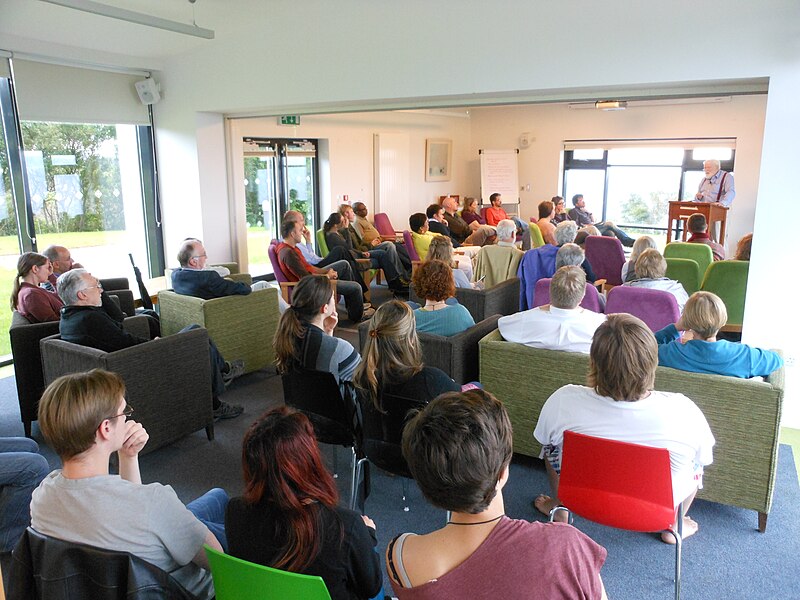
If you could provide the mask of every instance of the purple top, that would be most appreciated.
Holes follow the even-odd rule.
[[[468,225],[475,221],[479,222],[482,226],[486,224],[485,219],[482,218],[479,213],[475,212],[467,211],[461,211],[461,217]]]

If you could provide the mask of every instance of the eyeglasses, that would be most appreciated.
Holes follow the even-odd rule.
[[[120,416],[124,416],[127,418],[125,419],[130,418],[134,410],[130,405],[126,404],[124,411],[122,413],[109,417],[106,418],[109,420],[114,419]]]
[[[207,254],[202,254],[204,255],[196,255],[191,258],[207,258]]]
[[[80,291],[84,291],[92,289],[97,289],[102,290],[103,288],[102,284],[99,283],[99,282],[95,285],[86,287],[81,289]]]

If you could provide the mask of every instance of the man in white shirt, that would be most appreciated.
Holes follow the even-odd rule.
[[[501,335],[507,341],[524,344],[531,347],[589,354],[594,332],[605,320],[605,315],[587,310],[579,306],[585,293],[586,281],[585,272],[578,266],[563,266],[555,273],[551,281],[550,290],[551,304],[542,306],[500,318],[498,324]]]

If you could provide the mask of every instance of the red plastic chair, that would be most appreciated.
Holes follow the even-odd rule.
[[[587,282],[585,290],[585,294],[579,305],[583,308],[598,313],[604,313],[604,304],[596,287]],[[543,306],[550,303],[550,285],[553,278],[542,278],[537,281],[534,290],[534,296],[533,307]]]
[[[682,519],[678,519],[678,532],[673,529],[677,514],[683,515],[683,504],[674,507],[669,450],[594,437],[565,430],[558,493],[562,505],[551,510],[551,521],[558,511],[574,512],[593,522],[625,530],[645,532],[670,532],[676,539],[675,576],[675,599],[679,600],[681,579]]]

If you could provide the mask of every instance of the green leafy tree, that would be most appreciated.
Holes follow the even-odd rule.
[[[639,194],[631,194],[628,200],[622,205],[622,218],[623,222],[631,224],[649,224],[650,212],[647,205]]]

